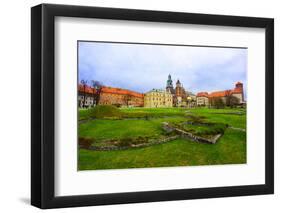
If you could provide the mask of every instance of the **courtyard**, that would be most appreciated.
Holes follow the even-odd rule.
[[[105,107],[101,106],[93,109],[79,109],[79,151],[78,170],[110,169],[159,167],[231,164],[241,164],[246,163],[246,110],[239,108],[211,109],[207,108],[195,108],[191,109],[183,108],[117,108],[109,106]],[[185,130],[204,137],[208,137],[212,134],[220,133],[222,135],[215,144],[202,143],[184,138],[176,138],[164,143],[154,143],[169,137],[173,137],[173,133],[167,133],[163,128],[163,122],[186,129]],[[189,125],[193,122],[198,125]]]

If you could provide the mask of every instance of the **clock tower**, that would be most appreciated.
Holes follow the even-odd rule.
[[[167,82],[166,87],[166,91],[172,93],[174,92],[173,83],[172,78],[171,80],[171,76],[169,73]]]

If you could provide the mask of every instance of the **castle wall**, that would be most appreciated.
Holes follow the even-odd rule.
[[[109,93],[104,93],[102,92],[100,96],[99,106],[100,105],[113,105],[128,106],[137,107],[141,107],[144,105],[144,101],[143,97],[137,97],[130,95],[123,94]]]

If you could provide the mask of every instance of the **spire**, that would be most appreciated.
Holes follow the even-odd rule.
[[[176,83],[177,86],[181,86],[181,84],[179,80],[179,78]]]

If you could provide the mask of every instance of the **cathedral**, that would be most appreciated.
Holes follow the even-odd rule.
[[[171,93],[173,96],[173,106],[183,107],[186,106],[192,102],[193,98],[192,93],[188,93],[184,88],[182,83],[181,83],[179,79],[178,79],[176,83],[176,87],[174,88],[172,79],[170,74],[169,73],[166,87],[166,91]]]

